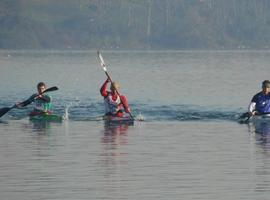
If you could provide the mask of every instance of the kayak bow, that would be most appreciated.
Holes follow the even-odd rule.
[[[104,116],[103,119],[107,125],[119,125],[123,124],[130,125],[134,125],[134,119],[129,116],[121,117],[108,116]]]
[[[53,114],[49,114],[45,113],[43,114],[37,115],[33,115],[31,116],[30,114],[29,119],[32,121],[41,121],[56,122],[62,122],[63,118],[64,117],[57,115]]]

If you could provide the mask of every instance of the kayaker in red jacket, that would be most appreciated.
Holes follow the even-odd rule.
[[[118,82],[114,82],[110,84],[110,91],[107,90],[108,83],[110,82],[109,79],[107,79],[102,86],[100,90],[101,95],[104,97],[105,111],[106,115],[109,116],[123,117],[125,113],[130,113],[130,108],[128,104],[127,98],[123,95],[118,96],[117,92],[120,88],[120,86]]]

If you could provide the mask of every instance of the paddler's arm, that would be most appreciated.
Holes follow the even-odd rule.
[[[26,100],[25,101],[16,103],[16,108],[21,108],[26,106],[32,103],[34,100],[36,96],[36,94],[34,94],[31,96]]]
[[[120,99],[121,97],[121,101],[125,110],[125,112],[130,113],[131,111],[130,107],[129,107],[127,98],[123,95],[121,95]]]
[[[103,84],[100,90],[101,95],[104,97],[106,97],[108,94],[107,90],[107,86],[109,82],[109,79],[107,79]]]
[[[47,103],[51,102],[51,97],[48,95],[41,95],[37,96],[37,98],[41,99]]]
[[[256,109],[255,111],[256,107],[256,103],[252,101],[251,102],[249,105],[248,110],[249,115],[252,116],[256,114]]]

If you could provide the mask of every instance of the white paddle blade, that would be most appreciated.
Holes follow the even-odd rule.
[[[100,63],[103,68],[104,71],[107,71],[105,62],[100,52],[98,50],[97,54],[98,52],[98,58],[99,56]]]

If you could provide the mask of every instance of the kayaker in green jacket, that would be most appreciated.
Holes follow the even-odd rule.
[[[34,107],[30,114],[28,115],[33,116],[45,114],[51,114],[51,107],[52,109],[51,101],[51,97],[43,92],[46,90],[46,86],[44,82],[41,82],[37,84],[37,93],[34,94],[30,96],[27,100],[16,104],[18,109],[19,108],[29,105],[28,104],[34,103]]]

